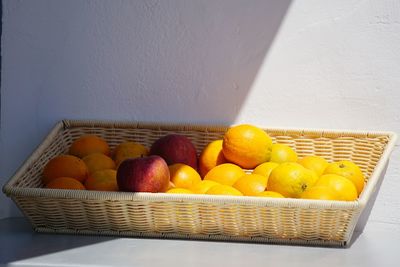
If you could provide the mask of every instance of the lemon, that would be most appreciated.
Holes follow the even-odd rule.
[[[274,144],[272,145],[271,156],[270,161],[273,162],[277,163],[290,162],[296,162],[297,160],[297,154],[290,146],[283,144]]]
[[[337,199],[339,200],[348,201],[352,201],[357,199],[358,193],[357,195],[357,190],[354,184],[348,179],[342,176],[337,175],[333,174],[325,174],[327,175],[322,175],[318,180],[315,185],[318,186],[324,186],[329,187],[333,190],[334,190],[337,195]]]
[[[311,155],[312,156],[306,156],[298,160],[298,163],[302,165],[304,167],[311,170],[315,171],[318,176],[321,176],[326,168],[329,164],[328,161],[323,158],[323,157]]]
[[[314,185],[318,177],[314,172],[305,168],[298,163],[290,162],[282,163],[280,165],[273,169],[268,180],[267,190],[273,191],[277,192],[281,194],[285,197],[297,198],[301,197],[301,194],[308,188]]]

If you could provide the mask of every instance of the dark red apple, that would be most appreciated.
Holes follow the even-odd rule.
[[[158,155],[162,157],[166,161],[169,166],[176,163],[182,163],[190,166],[197,170],[197,152],[195,147],[189,138],[183,135],[175,134],[170,134],[160,138],[153,143],[150,150],[150,155]]]
[[[124,160],[119,166],[117,170],[117,180],[118,186],[121,191],[138,192],[165,192],[169,185],[170,176],[168,166],[163,158],[155,155],[154,156],[150,156],[138,158],[132,158]]]

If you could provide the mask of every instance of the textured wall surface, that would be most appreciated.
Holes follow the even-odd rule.
[[[3,0],[2,76],[0,140],[0,181],[3,185],[41,141],[56,121],[66,118],[161,121],[174,122],[224,123],[248,122],[268,126],[400,131],[400,4],[397,0],[373,1],[262,0],[176,1],[118,1],[27,1]],[[370,220],[400,225],[400,198],[398,192],[400,185],[400,149],[397,145]],[[0,218],[19,214],[15,207],[5,196],[0,195]]]

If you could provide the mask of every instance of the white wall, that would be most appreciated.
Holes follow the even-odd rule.
[[[57,120],[69,118],[214,123],[228,123],[249,122],[268,126],[380,130],[400,131],[400,114],[398,106],[400,102],[400,4],[397,0],[375,1],[262,0],[256,1],[227,0],[211,1],[117,1],[22,1],[4,0],[3,6],[2,69],[0,143],[0,181],[2,185],[41,141]],[[397,191],[400,184],[400,150],[397,145],[370,220],[400,224],[400,198]],[[12,203],[2,194],[0,200],[0,218],[19,214]]]

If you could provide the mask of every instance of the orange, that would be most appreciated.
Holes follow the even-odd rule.
[[[52,180],[48,183],[47,183],[45,187],[47,188],[58,189],[68,189],[85,190],[85,186],[79,181],[74,178],[68,177],[59,177]]]
[[[311,170],[315,171],[318,176],[321,176],[324,172],[324,171],[329,164],[328,161],[323,158],[323,157],[311,155],[312,156],[306,156],[298,160],[298,163],[302,165],[304,167]]]
[[[82,158],[90,154],[95,153],[101,153],[106,155],[110,155],[110,150],[109,146],[106,141],[102,138],[98,136],[90,134],[86,134],[88,135],[83,135],[78,138],[74,140],[69,149],[69,154]]]
[[[210,170],[214,167],[223,163],[226,163],[227,161],[224,156],[222,150],[222,145],[223,141],[222,139],[220,140],[216,140],[210,143],[204,148],[199,157],[199,170],[201,177],[204,177],[207,173]]]
[[[113,169],[117,168],[113,160],[109,157],[103,154],[99,153],[94,153],[88,155],[81,159],[85,162],[85,163],[88,168],[89,173],[92,173],[99,170],[106,169]]]
[[[243,194],[238,190],[232,187],[233,186],[224,185],[218,184],[220,185],[215,185],[206,191],[206,194],[211,195],[222,195],[239,196],[243,196]]]
[[[188,189],[201,181],[201,178],[199,174],[195,169],[188,165],[181,163],[177,163],[172,165],[168,166],[170,173],[170,180],[174,185],[175,187]]]
[[[241,124],[243,125],[234,126],[227,130],[223,139],[223,154],[228,161],[236,164],[243,168],[248,169],[254,168],[260,164],[269,160],[272,146],[272,140],[268,134],[262,129],[252,125],[246,124]]]
[[[149,149],[143,145],[135,142],[124,142],[120,144],[115,148],[113,155],[114,160],[117,166],[124,160],[130,158],[134,158],[147,156],[149,153]]]
[[[352,181],[356,187],[358,195],[361,193],[364,187],[364,176],[359,166],[352,162],[351,161],[343,160],[344,161],[340,161],[329,164],[324,171],[324,174],[336,174],[344,177]]]
[[[273,162],[266,162],[259,165],[254,169],[252,173],[255,174],[259,174],[264,176],[268,178],[267,179],[269,178],[270,174],[274,168],[278,166],[280,164]]]
[[[262,192],[256,195],[260,197],[266,197],[279,198],[283,198],[285,197],[281,194],[273,191],[264,191]]]
[[[318,180],[315,185],[318,186],[325,186],[329,187],[335,191],[337,195],[337,200],[351,201],[356,200],[358,196],[356,187],[355,186],[350,180],[342,176],[341,176],[334,174],[326,174],[321,176]]]
[[[88,178],[85,182],[85,186],[88,190],[105,191],[118,191],[118,188],[116,176],[116,170],[110,169],[102,169],[104,170],[99,170],[90,174]]]
[[[211,180],[224,185],[232,186],[241,176],[245,175],[245,173],[243,169],[236,165],[231,163],[223,163],[225,164],[218,165],[209,171],[204,178],[204,180]]]
[[[69,177],[74,178],[81,182],[85,181],[88,174],[88,170],[86,165],[83,160],[77,157],[70,155],[60,155],[51,159],[45,166],[43,172],[42,180],[44,184],[46,184],[58,177]]]
[[[168,190],[167,189],[166,193],[179,194],[192,194],[194,193],[190,190],[185,188],[172,188]]]
[[[314,172],[305,168],[298,163],[290,162],[285,162],[273,169],[268,180],[267,190],[274,191],[279,193],[283,195],[284,197],[299,198],[304,191],[308,188],[314,185],[318,177]]]
[[[321,186],[315,185],[305,191],[301,196],[302,199],[309,199],[328,200],[337,200],[338,198],[337,194],[336,194],[335,190],[334,190],[328,186]]]
[[[272,146],[270,160],[272,162],[278,163],[289,162],[296,162],[297,160],[297,155],[295,151],[289,146],[284,144],[273,144]]]
[[[267,184],[267,177],[262,175],[256,174],[245,174],[245,175],[241,177],[237,180],[233,186],[235,188],[240,191],[243,195],[248,196],[255,196],[259,194],[264,191],[265,191]]]
[[[210,189],[212,186],[220,184],[216,182],[211,180],[202,180],[202,181],[196,184],[189,189],[196,194],[205,194],[209,188]]]

